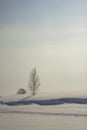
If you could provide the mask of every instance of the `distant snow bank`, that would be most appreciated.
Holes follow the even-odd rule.
[[[46,95],[42,96],[38,95],[34,96],[30,96],[27,94],[23,94],[25,95],[14,95],[2,97],[0,99],[0,104],[2,104],[6,105],[4,104],[9,105],[28,105],[32,104],[43,105],[56,105],[68,103],[69,104],[73,103],[82,104],[87,104],[87,98],[79,98],[81,97],[75,98],[71,98],[67,97],[63,98],[65,97],[61,98],[56,95],[54,96],[44,96]]]

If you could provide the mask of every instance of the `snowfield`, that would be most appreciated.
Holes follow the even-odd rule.
[[[0,105],[0,130],[87,130],[87,105],[85,104],[70,103],[66,103],[55,105],[54,104],[48,105],[40,105],[32,103],[31,105],[10,105],[3,104],[5,105]],[[40,102],[43,100],[45,101],[49,99],[50,101],[50,96],[49,98],[45,97],[46,98],[37,96],[35,97],[29,97],[25,95],[16,95],[12,96],[4,97],[0,98],[0,101],[7,102],[15,102],[20,101],[20,100],[24,102],[24,101],[29,100],[35,101],[39,100]],[[56,98],[54,98],[54,99],[58,99]],[[53,96],[52,98],[53,100]],[[82,99],[81,97],[80,99]]]

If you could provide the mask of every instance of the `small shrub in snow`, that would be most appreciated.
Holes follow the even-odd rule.
[[[20,89],[17,91],[17,95],[22,94],[26,94],[26,90],[22,88],[18,88]]]

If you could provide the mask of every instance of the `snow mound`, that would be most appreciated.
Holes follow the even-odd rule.
[[[29,105],[33,104],[42,105],[56,105],[68,103],[69,104],[73,103],[80,104],[87,104],[87,98],[73,98],[67,97],[69,98],[66,97],[60,98],[57,96],[52,97],[50,96],[46,97],[48,96],[36,96],[38,95],[34,96],[30,96],[27,94],[23,95],[13,95],[0,98],[0,104],[9,105]]]

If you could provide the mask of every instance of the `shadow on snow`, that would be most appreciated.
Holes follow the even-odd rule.
[[[66,103],[71,104],[72,103],[83,104],[87,104],[87,98],[61,98],[57,99],[51,99],[41,100],[43,99],[39,100],[26,100],[12,101],[7,102],[1,101],[0,100],[0,104],[13,105],[29,105],[33,104],[44,105],[57,105]]]

